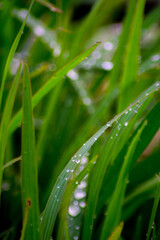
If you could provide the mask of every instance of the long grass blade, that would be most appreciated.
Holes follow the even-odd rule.
[[[145,0],[138,0],[133,18],[133,21],[131,26],[130,27],[131,30],[128,41],[128,45],[126,49],[126,53],[124,61],[124,68],[121,81],[121,91],[118,108],[120,113],[126,106],[126,104],[128,104],[132,102],[134,98],[135,92],[135,84],[138,71],[138,59],[140,44],[140,37],[142,21],[144,7],[145,5]]]
[[[146,240],[149,240],[150,239],[150,235],[152,230],[154,221],[156,214],[158,206],[158,205],[160,198],[160,183],[159,183],[157,187],[157,189],[153,205],[153,207],[150,220],[149,223],[147,234],[147,236]],[[159,176],[157,176],[158,180],[160,181]]]
[[[102,231],[101,240],[102,240],[106,239],[117,226],[118,225],[120,220],[121,212],[124,196],[125,191],[127,184],[127,179],[132,165],[134,152],[138,143],[142,132],[146,124],[146,122],[144,122],[142,126],[139,130],[136,135],[133,139],[130,145],[127,153],[125,157],[117,183],[115,189],[113,196],[111,199],[111,202],[107,210],[107,215],[104,221],[104,223]]]
[[[26,224],[25,228],[24,239],[36,239],[34,240],[40,239],[40,218],[39,209],[38,192],[37,169],[35,154],[35,140],[33,123],[32,104],[31,88],[30,83],[28,69],[26,64],[24,69],[23,102],[23,111],[22,134],[22,160],[21,164],[22,176],[22,201],[24,221],[23,223]],[[27,224],[25,221],[26,215],[27,211]]]
[[[16,76],[14,80],[7,99],[4,110],[2,117],[2,119],[0,129],[0,187],[2,183],[3,167],[4,159],[5,155],[5,151],[7,143],[8,133],[8,127],[12,112],[13,106],[15,99],[17,89],[19,80],[20,78],[22,66],[22,64],[21,62],[17,72]]]
[[[0,110],[1,108],[1,104],[3,95],[4,87],[7,76],[9,70],[10,64],[12,60],[18,45],[22,35],[27,19],[30,12],[33,4],[34,2],[34,0],[32,0],[32,1],[27,14],[25,19],[16,37],[14,41],[8,56],[7,61],[5,66],[3,75],[1,84],[0,93]]]
[[[118,240],[121,234],[123,227],[123,226],[124,225],[122,221],[116,228],[113,233],[109,236],[108,240]]]

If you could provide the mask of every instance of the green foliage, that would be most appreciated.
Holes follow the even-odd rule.
[[[58,0],[52,3],[48,1],[40,0],[32,1],[28,10],[25,2],[16,1],[7,9],[8,0],[5,0],[0,6],[2,14],[1,20],[6,22],[1,30],[2,40],[15,39],[11,45],[5,44],[1,46],[3,59],[0,64],[2,70],[0,84],[0,161],[1,211],[0,239],[21,239],[90,240],[99,239],[103,240],[134,239],[159,239],[160,235],[158,210],[160,193],[159,177],[160,167],[159,159],[160,149],[160,97],[159,93],[160,85],[159,72],[160,66],[159,7],[152,9],[146,14],[145,8],[149,4],[144,0],[125,0],[65,1]],[[77,15],[84,3],[91,7],[85,15]]]

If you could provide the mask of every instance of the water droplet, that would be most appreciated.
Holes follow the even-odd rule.
[[[69,172],[71,170],[67,169],[66,172]]]
[[[110,138],[111,139],[113,139],[112,135]]]
[[[75,171],[72,169],[69,171],[73,173]]]
[[[104,49],[110,51],[113,49],[113,44],[110,42],[105,42],[104,45]]]
[[[45,31],[43,27],[39,25],[38,25],[34,28],[34,32],[37,36],[41,36],[45,34]]]
[[[76,240],[78,239],[78,236],[74,236],[73,239]]]
[[[118,136],[118,134],[115,135]]]
[[[132,108],[129,108],[129,111],[132,111]]]
[[[84,201],[81,201],[79,205],[81,208],[85,208],[86,205]]]
[[[128,124],[128,122],[125,122],[124,125],[127,126]]]
[[[157,54],[157,55],[152,56],[151,59],[153,61],[158,61],[160,59],[160,55]]]
[[[86,187],[87,184],[86,181],[80,181],[82,182],[78,185],[78,189],[82,189]]]
[[[74,195],[76,199],[81,199],[85,197],[86,195],[87,194],[83,191],[75,191]]]
[[[156,83],[157,88],[159,85],[159,83]]]
[[[78,205],[78,201],[74,201],[73,204],[77,206]]]
[[[57,186],[57,189],[61,188],[59,187],[61,186]]]
[[[79,182],[78,181],[74,182],[76,183],[77,186]]]
[[[73,80],[77,80],[79,77],[78,73],[74,70],[70,70],[67,74],[68,77]]]
[[[84,98],[83,101],[85,105],[90,105],[92,101],[91,100],[91,99],[87,97],[88,98]]]
[[[77,160],[76,161],[77,164],[81,162],[80,161],[79,159]]]
[[[88,159],[85,155],[81,160],[81,164],[84,165],[88,162]]]
[[[108,61],[102,63],[102,68],[105,70],[111,70],[113,67],[113,63]]]
[[[68,212],[71,216],[76,217],[80,212],[80,207],[79,206],[71,205],[70,204],[68,211]]]
[[[94,138],[95,142],[97,139],[95,136]]]
[[[126,111],[125,114],[128,114],[128,111]]]
[[[81,228],[79,226],[75,226],[75,229],[78,230]]]
[[[83,146],[87,145],[85,144],[84,142]]]
[[[65,178],[66,181],[68,181],[68,178]]]

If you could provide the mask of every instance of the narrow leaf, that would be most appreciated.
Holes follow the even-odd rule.
[[[31,88],[30,83],[28,70],[27,65],[25,65],[24,72],[23,96],[23,112],[22,135],[22,162],[21,166],[22,174],[22,198],[23,214],[24,220],[23,224],[26,224],[25,228],[24,239],[28,240],[29,239],[40,239],[40,218],[39,209],[38,192],[37,169],[35,154],[35,140],[33,123],[32,104]],[[27,223],[25,222],[26,216],[27,211]]]
[[[102,240],[106,239],[119,223],[120,218],[121,214],[122,205],[124,197],[125,190],[127,185],[127,180],[129,173],[130,170],[132,166],[132,164],[134,152],[140,138],[142,132],[146,124],[146,122],[144,122],[142,126],[137,133],[133,139],[130,145],[127,153],[125,157],[124,161],[115,189],[113,196],[111,199],[111,201],[107,210],[107,215],[104,221],[104,225],[103,226],[101,240]]]
[[[4,87],[7,76],[9,70],[10,64],[12,60],[18,45],[22,35],[27,19],[30,12],[33,4],[34,2],[34,0],[32,0],[32,1],[27,14],[25,19],[16,37],[10,50],[7,60],[4,70],[4,71],[1,84],[0,95],[0,107],[1,109],[1,104],[3,95]]]
[[[121,234],[123,227],[123,226],[124,225],[122,221],[115,229],[108,239],[109,240],[118,240]]]
[[[2,183],[3,167],[3,165],[5,153],[6,145],[7,145],[8,131],[8,127],[12,112],[13,106],[15,99],[17,89],[18,85],[18,82],[20,78],[21,72],[22,64],[21,62],[17,72],[16,76],[14,80],[11,88],[8,95],[4,110],[2,117],[2,119],[0,129],[0,187]]]
[[[135,91],[134,86],[135,88],[135,83],[138,72],[138,60],[140,41],[140,36],[142,21],[143,13],[145,2],[145,0],[138,0],[135,10],[135,13],[133,17],[133,21],[131,26],[130,27],[131,30],[130,35],[128,41],[128,45],[126,49],[124,68],[122,77],[121,82],[121,91],[118,109],[119,107],[119,112],[123,110],[126,106],[126,104],[129,104],[134,99]]]

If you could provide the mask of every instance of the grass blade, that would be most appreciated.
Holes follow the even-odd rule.
[[[26,218],[26,211],[27,213],[27,223],[23,222],[26,226],[25,227],[24,239],[40,239],[40,218],[39,209],[38,192],[37,169],[35,155],[35,140],[33,123],[32,106],[31,88],[30,83],[28,70],[27,65],[25,65],[24,72],[23,99],[23,110],[22,145],[22,166],[21,164],[22,172],[22,201],[23,211],[24,221]]]
[[[142,22],[143,12],[145,4],[145,0],[138,0],[133,18],[133,21],[131,26],[130,27],[131,30],[128,41],[128,46],[126,49],[126,53],[124,61],[124,68],[122,77],[121,82],[121,91],[118,108],[120,113],[126,106],[126,102],[128,104],[132,102],[134,98],[135,91],[134,86],[135,88],[135,83],[138,71],[138,56],[139,54],[140,36]]]
[[[116,228],[119,223],[123,201],[125,191],[127,183],[127,179],[129,174],[129,172],[132,166],[134,152],[138,143],[139,140],[142,132],[146,124],[146,122],[144,122],[142,126],[139,130],[136,135],[133,139],[126,155],[124,161],[115,189],[114,193],[107,211],[107,215],[105,220],[102,232],[101,240],[106,239],[110,234]]]
[[[48,8],[53,12],[56,12],[61,13],[62,11],[62,10],[58,8],[51,3],[47,1],[41,0],[36,0],[38,3]]]
[[[32,100],[32,107],[35,108],[42,98],[48,94],[62,79],[68,72],[69,71],[75,67],[87,57],[100,43],[101,42],[98,42],[75,58],[61,69],[45,83],[45,85],[41,87],[33,97]],[[20,123],[22,114],[22,110],[20,110],[15,116],[12,120],[9,127],[9,133],[11,134],[17,128]]]
[[[91,233],[93,226],[95,213],[99,195],[104,176],[106,172],[108,166],[111,161],[112,164],[115,158],[116,158],[118,153],[125,142],[124,131],[126,133],[127,130],[126,127],[132,118],[139,110],[139,106],[143,108],[143,104],[146,108],[145,101],[145,96],[148,95],[148,90],[144,91],[137,99],[137,101],[136,101],[138,105],[134,104],[124,111],[125,114],[119,115],[117,115],[121,117],[113,129],[105,144],[104,150],[103,151],[97,163],[96,167],[92,181],[89,191],[88,199],[88,203],[87,203],[89,207],[86,209],[86,213],[84,223],[83,235],[83,239],[88,240],[91,238]],[[115,150],[114,152],[115,147],[118,148],[115,153]],[[123,134],[123,138],[120,138],[121,134]],[[157,88],[159,84],[160,83],[157,83]],[[141,101],[140,105],[139,105],[139,101]],[[156,83],[155,86],[156,88]]]
[[[3,75],[1,84],[0,95],[0,107],[1,109],[1,104],[3,95],[4,87],[7,76],[9,70],[10,64],[12,60],[18,45],[20,40],[26,23],[29,13],[31,10],[32,6],[34,2],[34,0],[32,0],[31,4],[28,11],[27,15],[18,33],[14,41],[8,56],[7,61],[5,66]]]
[[[107,128],[108,128],[122,116],[122,117],[127,115],[124,113],[128,110],[126,108],[126,110],[120,114],[116,116],[109,122],[105,125],[95,134],[79,149],[66,166],[58,178],[56,183],[53,188],[45,208],[43,214],[43,218],[41,224],[41,232],[43,239],[47,240],[50,239],[57,214],[61,200],[63,196],[67,183],[69,179],[80,162],[81,159],[88,151],[95,142],[104,132]],[[157,82],[157,83],[153,85],[148,89],[139,97],[137,102],[136,102],[131,106],[128,109],[129,110],[132,106],[132,109],[131,111],[134,115],[135,111],[139,108],[139,105],[143,104],[148,97],[157,90],[159,86],[159,82]],[[87,229],[87,233],[83,239],[89,239],[88,236],[90,233],[88,235],[88,227]],[[97,195],[95,188],[96,184],[94,186],[94,190]],[[100,173],[100,178],[102,178],[101,175]],[[94,195],[95,199],[97,198]],[[146,94],[147,91],[147,96]],[[94,208],[93,211],[94,213]]]
[[[11,88],[5,105],[4,112],[3,112],[1,124],[0,129],[0,187],[2,183],[3,167],[3,165],[5,153],[6,146],[7,142],[8,134],[8,127],[12,112],[13,106],[15,99],[17,89],[18,85],[18,82],[20,78],[21,72],[22,64],[21,62],[17,72],[16,76],[14,80]]]
[[[160,198],[160,182],[157,187],[157,189],[154,201],[153,206],[152,212],[149,224],[147,233],[147,237],[146,240],[149,240],[150,239],[150,235],[152,230],[153,223],[155,218],[158,206],[158,205]],[[159,176],[157,176],[157,177],[159,181]]]

